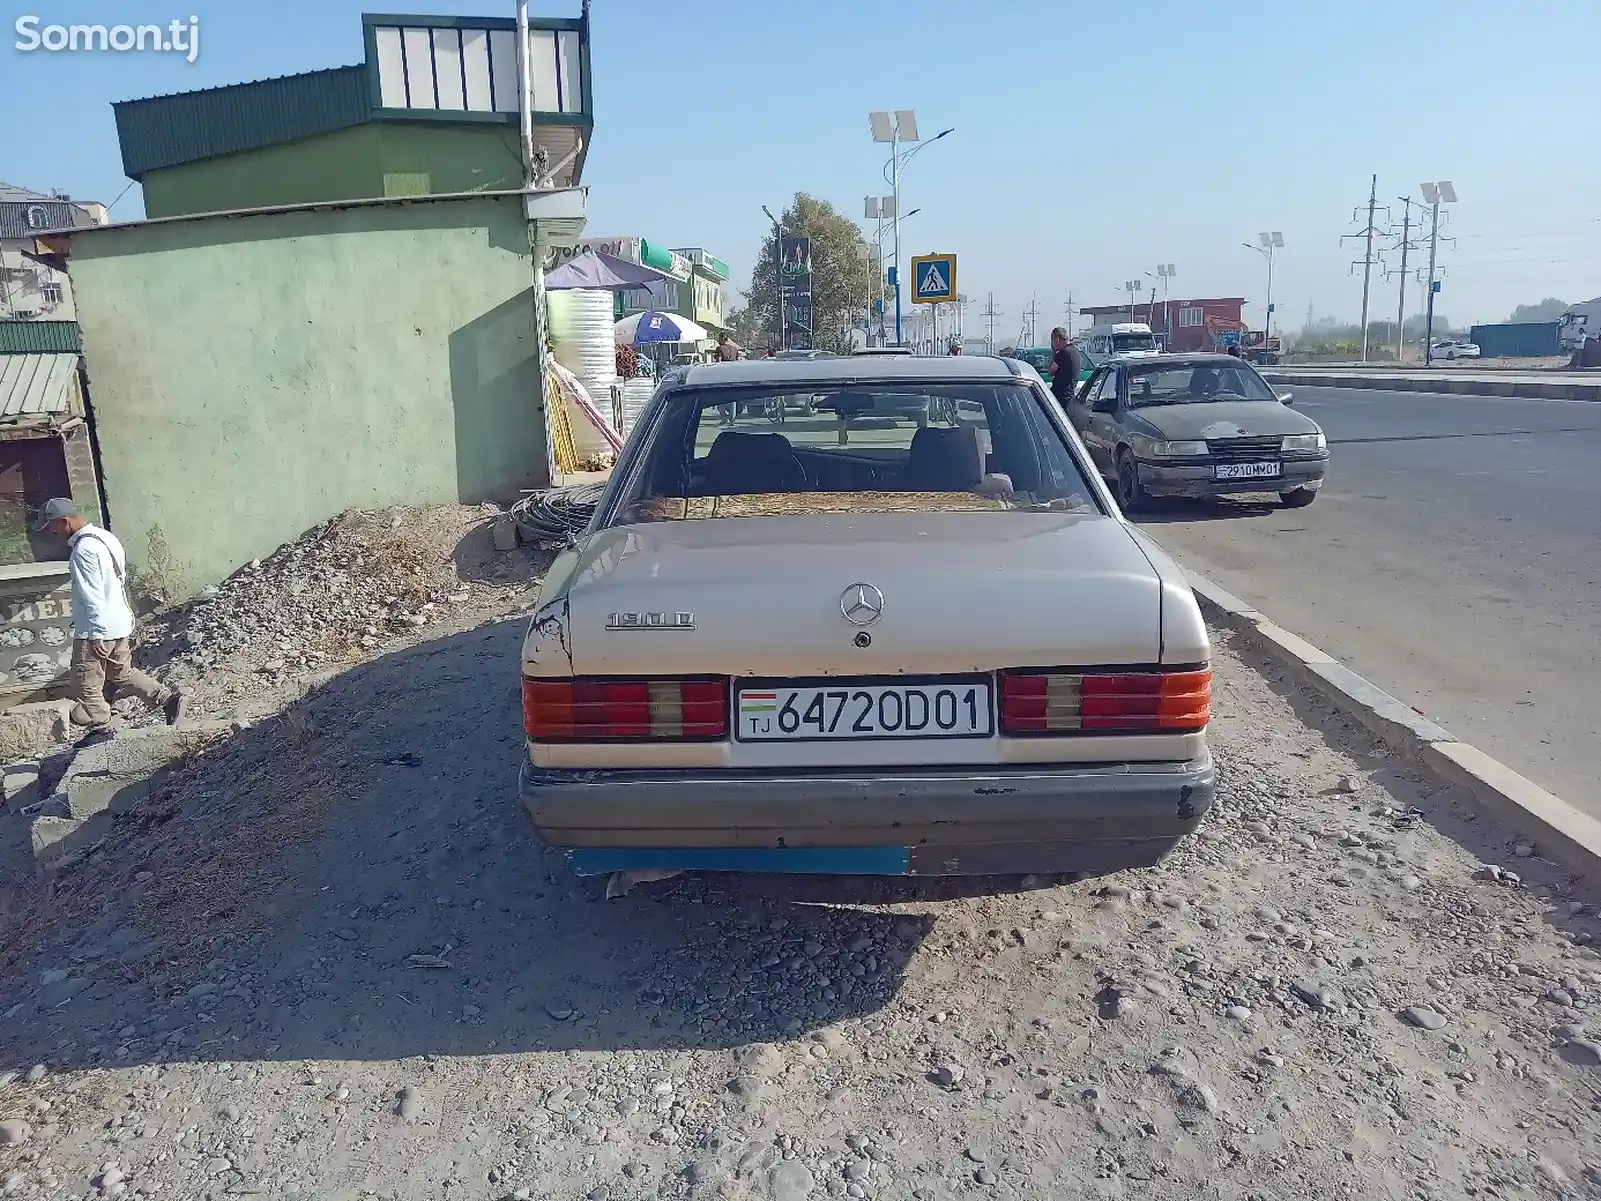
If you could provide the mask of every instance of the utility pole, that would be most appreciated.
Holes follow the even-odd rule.
[[[1397,330],[1395,355],[1397,363],[1401,361],[1404,345],[1405,300],[1408,252],[1413,248],[1410,242],[1410,207],[1415,201],[1409,197],[1400,197],[1403,207],[1403,226],[1399,248],[1401,255],[1401,260],[1399,272],[1399,288]]]
[[[993,355],[995,351],[995,318],[1002,313],[995,306],[993,291],[987,294],[987,302],[982,314],[986,319],[987,324],[986,343],[986,354]]]
[[[1365,238],[1365,253],[1361,261],[1363,268],[1363,286],[1361,316],[1362,346],[1361,361],[1367,363],[1369,355],[1369,337],[1368,320],[1371,276],[1374,258],[1373,253],[1373,241],[1375,234],[1380,232],[1374,224],[1376,206],[1376,173],[1371,178],[1369,199],[1367,203],[1367,217],[1365,226],[1356,233],[1342,237],[1342,241],[1348,238]],[[1361,219],[1359,209],[1352,220]]]
[[[1074,300],[1073,293],[1069,292],[1066,302],[1065,308],[1066,320],[1066,329],[1069,341],[1072,340],[1074,332]]]

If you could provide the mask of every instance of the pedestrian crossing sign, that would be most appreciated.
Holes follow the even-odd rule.
[[[957,299],[956,280],[956,256],[952,254],[933,254],[912,257],[913,281],[912,299],[914,303],[942,303],[953,302]]]

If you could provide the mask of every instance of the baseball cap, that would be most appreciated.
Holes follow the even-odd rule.
[[[79,515],[78,508],[71,499],[59,497],[45,501],[36,512],[30,527],[33,532],[43,532],[50,523],[60,519]]]

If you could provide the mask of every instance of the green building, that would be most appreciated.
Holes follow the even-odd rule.
[[[122,102],[113,106],[125,173],[141,184],[148,218],[322,202],[517,189],[523,185],[518,112],[516,25],[512,19],[366,15],[362,19],[365,59],[357,64],[216,88]],[[542,149],[555,187],[578,184],[593,127],[588,26],[585,18],[530,18],[529,54],[535,145]]]
[[[115,105],[125,168],[144,188],[147,219],[61,234],[53,247],[68,263],[76,296],[101,461],[106,514],[142,580],[179,599],[347,509],[508,500],[558,474],[545,408],[543,267],[582,233],[585,205],[579,181],[592,127],[587,19],[534,18],[526,56],[533,95],[534,186],[526,186],[519,144],[517,27],[510,19],[363,16],[364,60],[357,65]]]

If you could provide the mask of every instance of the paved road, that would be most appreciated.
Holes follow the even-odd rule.
[[[1231,502],[1163,511],[1144,523],[1175,555],[1452,730],[1582,809],[1601,817],[1601,455],[1601,404],[1596,403],[1296,387],[1296,405],[1321,423],[1331,439],[1331,479],[1314,507],[1302,510]]]

